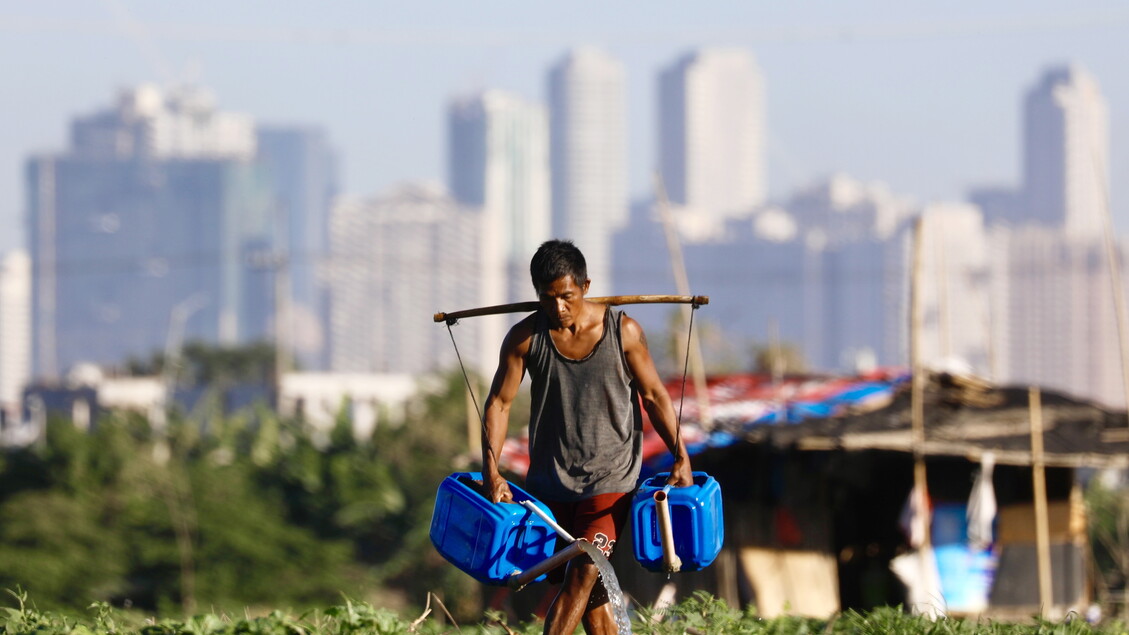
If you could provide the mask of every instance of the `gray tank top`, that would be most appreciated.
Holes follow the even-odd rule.
[[[588,356],[579,360],[568,358],[558,351],[550,335],[547,317],[541,312],[537,313],[527,364],[531,379],[531,410],[529,426],[530,467],[526,479],[527,490],[542,500],[573,501],[600,494],[632,492],[635,488],[641,465],[642,420],[639,402],[623,352],[620,330],[622,312],[608,307],[605,312],[603,336]]]

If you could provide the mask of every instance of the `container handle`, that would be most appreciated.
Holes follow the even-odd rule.
[[[575,539],[551,517],[542,510],[531,500],[521,500],[519,504],[523,506],[537,515],[549,525],[561,538],[570,543],[575,542]]]

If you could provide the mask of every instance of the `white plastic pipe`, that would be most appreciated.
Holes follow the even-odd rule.
[[[510,590],[519,591],[540,576],[565,563],[585,553],[580,541],[574,541],[568,546],[526,570],[518,572],[506,579]]]
[[[531,500],[523,500],[518,503],[544,520],[561,538],[570,543],[568,546],[527,570],[518,572],[507,579],[507,584],[511,590],[519,591],[539,576],[584,553],[579,541],[574,538]]]
[[[653,498],[656,504],[656,518],[658,523],[663,553],[663,569],[668,572],[679,572],[682,563],[675,551],[671,516],[669,506],[668,493],[672,485],[668,485],[662,489],[655,492]]]
[[[568,532],[555,522],[555,520],[538,507],[532,500],[522,500],[520,504],[540,517],[562,538],[569,543],[575,542],[575,539]]]

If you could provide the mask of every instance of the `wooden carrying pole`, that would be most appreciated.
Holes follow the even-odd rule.
[[[1041,615],[1046,616],[1051,610],[1053,602],[1052,571],[1050,553],[1048,509],[1045,475],[1045,465],[1043,441],[1043,427],[1040,390],[1036,387],[1029,387],[1029,400],[1031,431],[1031,455],[1036,537],[1037,565]]]
[[[709,303],[709,296],[673,295],[621,295],[585,298],[595,303],[613,306],[632,304],[680,304],[705,305]],[[433,315],[435,323],[443,322],[452,323],[460,318],[510,313],[535,311],[540,307],[540,303],[536,301],[521,302],[476,308],[450,312],[440,312]]]

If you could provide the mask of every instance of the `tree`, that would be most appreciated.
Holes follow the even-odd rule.
[[[706,374],[711,375],[737,372],[748,367],[747,361],[741,357],[742,351],[747,350],[747,338],[728,333],[714,322],[702,316],[700,309],[694,316],[693,331],[698,339]],[[648,338],[662,343],[662,346],[653,347],[651,351],[660,374],[667,377],[681,376],[686,366],[686,349],[689,337],[689,326],[684,317],[683,308],[679,307],[669,311],[665,330],[657,337]]]
[[[185,386],[217,386],[226,387],[241,383],[268,384],[272,382],[276,371],[276,348],[273,343],[262,341],[234,346],[223,346],[200,341],[192,341],[185,344],[180,352],[179,368],[176,374],[178,384]],[[134,376],[157,375],[165,372],[168,361],[164,351],[155,351],[147,358],[130,357],[123,364],[127,373]]]
[[[1125,585],[1129,578],[1129,491],[1124,487],[1111,487],[1104,485],[1101,478],[1092,478],[1086,490],[1086,501],[1090,519],[1088,526],[1097,574],[1096,579],[1100,599],[1107,600],[1111,589],[1119,588],[1129,595],[1129,586]]]
[[[754,372],[778,375],[786,375],[801,374],[806,372],[806,363],[798,347],[790,343],[784,342],[775,344],[761,345],[754,347],[753,357],[755,362]]]

